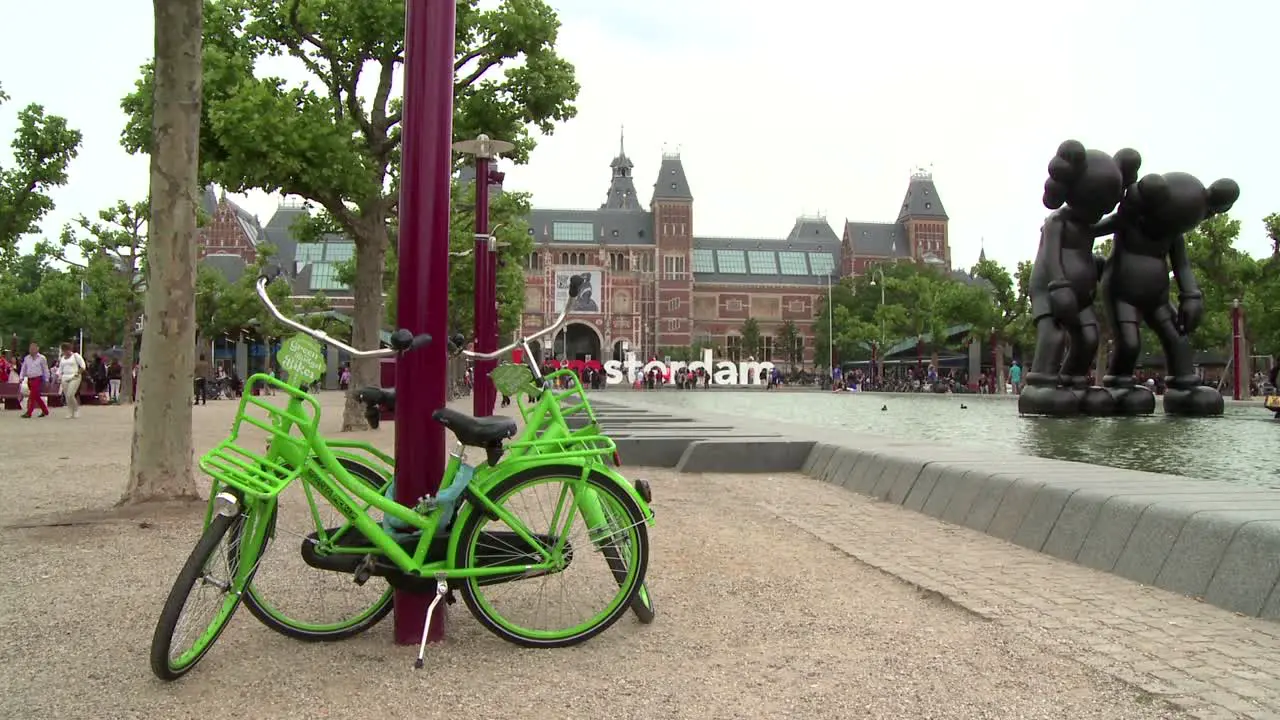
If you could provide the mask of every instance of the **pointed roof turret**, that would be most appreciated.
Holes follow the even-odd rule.
[[[979,263],[986,261],[985,250],[985,240],[984,238],[980,240],[980,254],[978,260]]]
[[[901,207],[898,222],[914,219],[924,219],[949,220],[938,194],[930,172],[922,168],[915,171],[911,176],[908,188]]]
[[[610,162],[611,174],[611,182],[605,203],[601,204],[601,209],[624,210],[643,210],[639,202],[632,175],[634,165],[625,152],[625,138],[623,130],[620,134],[619,154]]]
[[[668,200],[677,200],[692,201],[693,199],[687,178],[684,170],[679,152],[671,153],[664,152],[662,160],[654,187],[653,201]]]

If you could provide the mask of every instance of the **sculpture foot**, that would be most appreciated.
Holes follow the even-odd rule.
[[[1080,397],[1080,409],[1083,414],[1091,416],[1110,416],[1116,414],[1117,409],[1115,397],[1106,389],[1099,387],[1089,387],[1082,391],[1077,391]]]
[[[1147,415],[1153,414],[1155,409],[1155,396],[1151,391],[1142,386],[1132,385],[1128,387],[1109,387],[1105,389],[1114,399],[1114,414],[1126,416]]]
[[[1072,389],[1060,387],[1027,386],[1019,396],[1018,405],[1019,413],[1025,415],[1039,415],[1057,417],[1065,417],[1077,415],[1080,411],[1080,400]]]
[[[1224,415],[1225,403],[1220,392],[1214,388],[1202,385],[1190,388],[1182,388],[1168,387],[1164,395],[1163,404],[1165,413],[1171,415],[1198,417],[1210,417]]]

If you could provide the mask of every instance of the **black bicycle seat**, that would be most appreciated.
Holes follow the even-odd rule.
[[[394,388],[385,389],[379,387],[367,386],[355,392],[354,395],[359,401],[368,405],[386,405],[394,409],[396,394]]]
[[[513,419],[502,416],[496,416],[477,418],[449,408],[440,408],[433,413],[432,418],[451,431],[462,444],[474,447],[489,447],[515,435],[517,431],[517,424]]]

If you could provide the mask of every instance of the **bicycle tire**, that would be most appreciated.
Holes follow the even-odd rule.
[[[637,590],[630,604],[631,610],[641,624],[652,624],[657,616],[652,594],[646,583],[642,583]]]
[[[631,589],[626,596],[615,600],[603,615],[589,626],[575,633],[561,637],[543,638],[522,633],[492,615],[476,592],[482,578],[468,578],[462,581],[459,592],[469,610],[479,623],[498,637],[523,647],[536,648],[560,648],[580,644],[605,631],[630,610],[633,598],[643,585],[649,552],[647,529],[643,513],[630,495],[616,485],[613,480],[598,472],[592,472],[586,478],[596,492],[609,495],[625,510],[631,526],[635,530],[634,570],[629,573],[634,578]],[[510,496],[521,486],[554,479],[574,480],[581,477],[581,468],[569,466],[545,466],[529,468],[501,481],[485,494],[500,504],[502,499]],[[476,507],[460,529],[458,568],[473,568],[471,555],[477,534],[488,516]]]
[[[310,623],[283,616],[271,603],[259,597],[259,592],[254,583],[250,581],[243,594],[243,602],[251,614],[265,626],[273,631],[291,638],[306,642],[330,642],[346,639],[365,632],[379,623],[393,610],[394,588],[388,585],[386,591],[367,607],[347,619],[330,623]],[[338,458],[338,462],[351,474],[380,492],[390,480],[382,477],[373,468],[346,457]],[[273,538],[276,529],[275,525],[278,515],[278,507],[273,513],[267,536]],[[317,568],[315,572],[328,572]]]
[[[181,662],[175,663],[169,659],[174,634],[187,600],[202,576],[205,564],[234,524],[243,525],[244,515],[233,516],[216,515],[206,528],[181,569],[167,598],[154,632],[150,652],[150,663],[153,673],[162,680],[169,681],[177,680],[195,667],[210,650],[235,613],[240,603],[240,596],[233,592],[224,599],[216,617],[203,632],[201,637],[183,657]]]

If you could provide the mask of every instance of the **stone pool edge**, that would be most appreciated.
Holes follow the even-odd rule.
[[[776,422],[764,423],[704,413],[697,420],[646,404],[595,400],[603,427],[613,436],[627,465],[657,465],[687,472],[796,472],[957,525],[967,527],[1020,546],[1147,585],[1196,598],[1233,612],[1274,621],[1280,620],[1280,490],[1016,455],[1001,456],[952,446],[901,441],[864,435],[845,437],[835,430]]]

